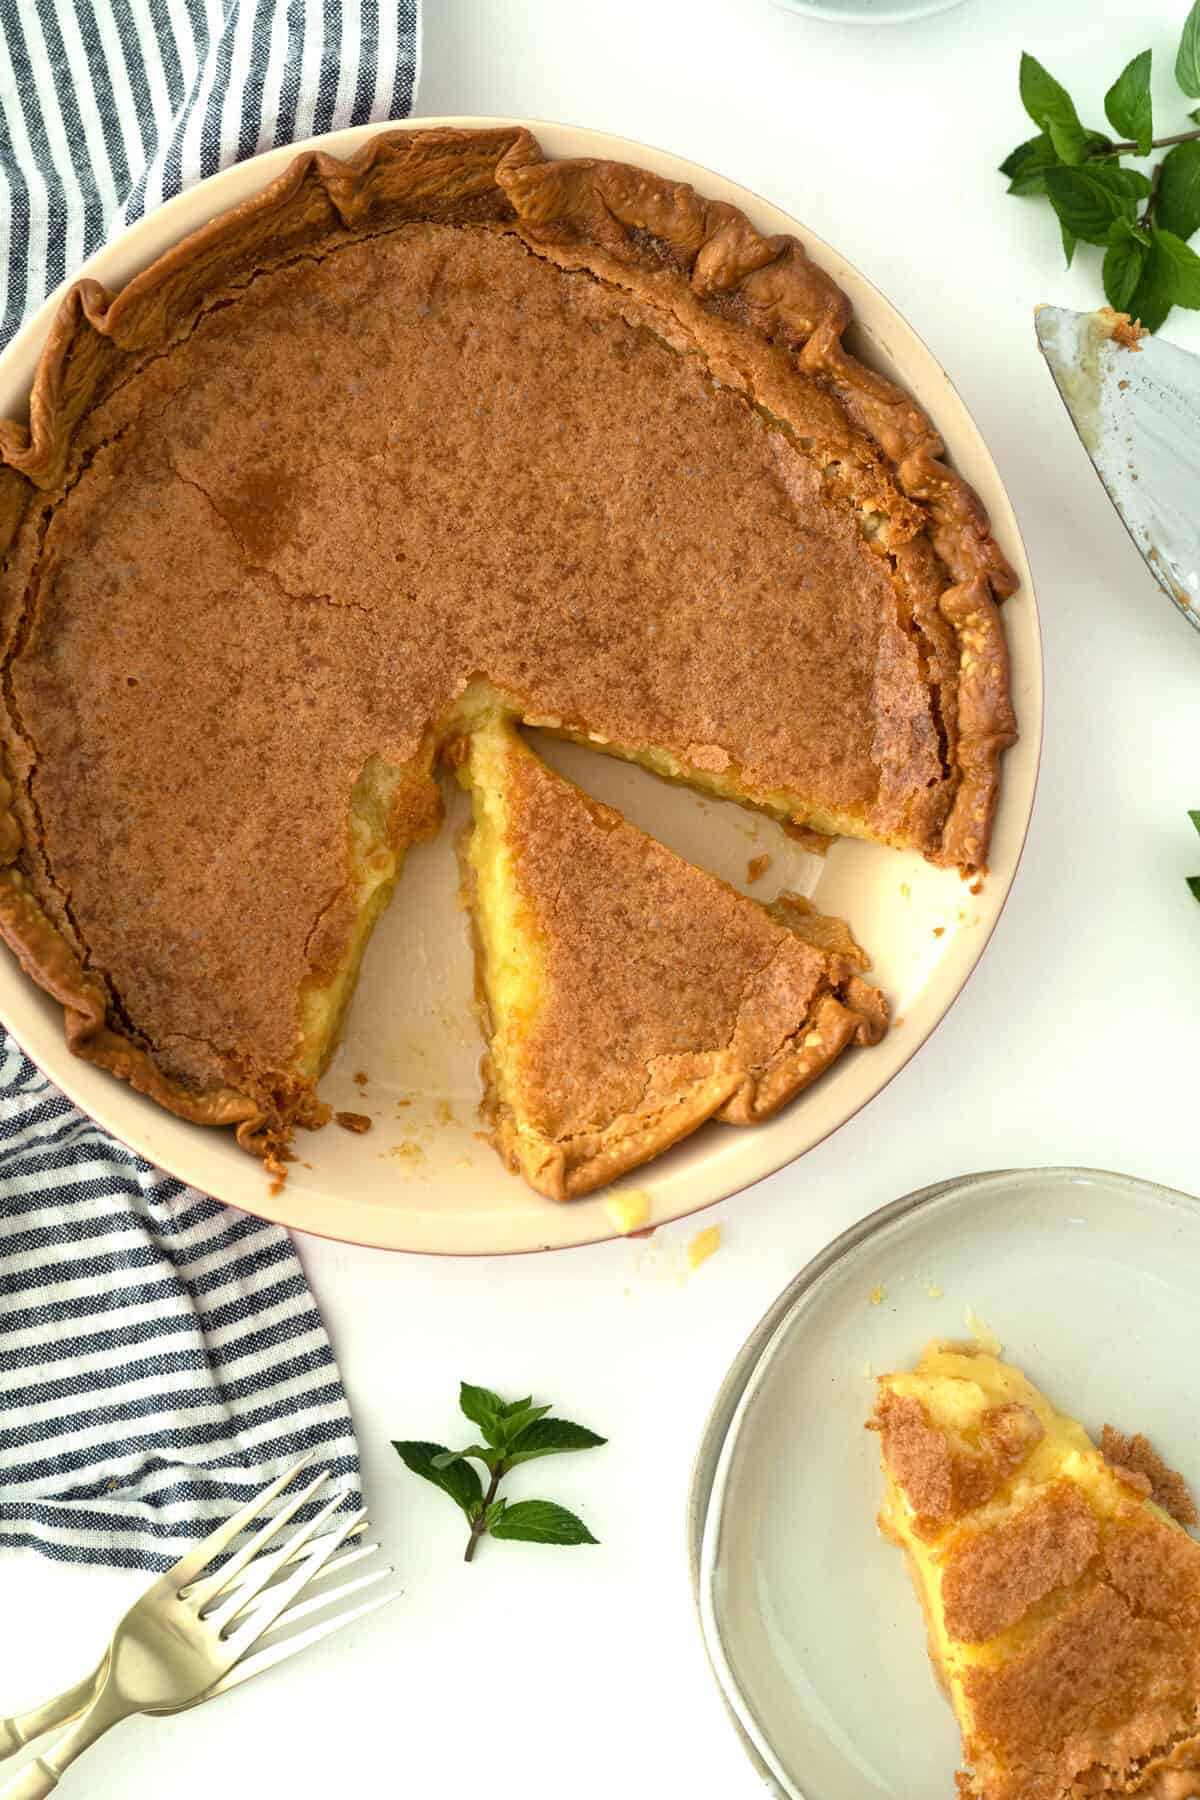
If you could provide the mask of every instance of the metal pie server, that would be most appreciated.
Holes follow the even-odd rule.
[[[1135,349],[1113,338],[1116,315],[1107,310],[1088,314],[1042,305],[1036,312],[1036,335],[1066,408],[1113,504],[1154,577],[1192,625],[1200,629],[1200,357],[1153,337],[1143,337]]]

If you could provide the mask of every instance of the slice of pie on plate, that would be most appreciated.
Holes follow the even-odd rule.
[[[912,1371],[881,1376],[872,1428],[880,1432],[887,1493],[880,1526],[905,1549],[927,1621],[930,1654],[962,1728],[965,1768],[956,1779],[963,1800],[1064,1800],[1135,1794],[1156,1800],[1189,1800],[1200,1795],[1200,1546],[1182,1526],[1197,1517],[1183,1482],[1163,1465],[1143,1438],[1126,1439],[1106,1426],[1100,1448],[1014,1367],[972,1346],[934,1341]]]
[[[475,922],[481,997],[486,1011],[488,1107],[495,1143],[534,1187],[558,1200],[586,1192],[662,1151],[712,1117],[744,1125],[766,1119],[853,1044],[873,1044],[886,1030],[886,1002],[860,975],[866,960],[845,926],[787,897],[768,909],[674,854],[544,764],[497,712],[461,742],[456,768],[472,795],[473,823],[464,851],[467,890]]]

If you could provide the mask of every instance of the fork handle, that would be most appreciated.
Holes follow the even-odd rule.
[[[101,1664],[82,1681],[58,1696],[25,1712],[0,1721],[0,1762],[55,1726],[66,1724],[85,1710],[96,1691],[103,1668],[103,1658]]]
[[[39,1759],[32,1762],[19,1772],[1,1791],[4,1800],[42,1800],[58,1786],[58,1775]]]
[[[54,1790],[67,1767],[113,1725],[129,1715],[131,1707],[114,1693],[107,1678],[95,1692],[85,1711],[45,1752],[30,1763],[0,1790],[0,1800],[42,1800]]]

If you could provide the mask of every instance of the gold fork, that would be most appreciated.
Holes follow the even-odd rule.
[[[389,1570],[375,1572],[300,1600],[301,1591],[375,1552],[375,1545],[336,1552],[365,1526],[365,1512],[350,1515],[323,1531],[344,1499],[338,1492],[281,1544],[268,1548],[295,1514],[314,1498],[330,1477],[324,1471],[292,1498],[220,1569],[206,1577],[205,1567],[226,1550],[292,1482],[311,1459],[310,1452],[160,1577],[124,1616],[97,1671],[60,1697],[0,1726],[0,1755],[9,1754],[53,1726],[80,1714],[77,1723],[0,1791],[0,1800],[44,1800],[73,1759],[113,1725],[134,1713],[181,1711],[265,1669],[395,1597],[393,1593],[354,1607],[247,1656],[251,1646],[383,1577]]]
[[[9,1758],[56,1726],[65,1725],[82,1713],[90,1702],[107,1664],[107,1647],[97,1666],[87,1677],[55,1698],[20,1714],[0,1719],[0,1761]],[[247,1655],[200,1696],[180,1707],[153,1710],[164,1713],[184,1710],[223,1693],[396,1597],[392,1594],[337,1614],[282,1642]],[[385,1567],[288,1606],[263,1635],[270,1638],[291,1630],[300,1620],[388,1576],[394,1571]],[[311,1586],[323,1583],[377,1552],[380,1545],[372,1543],[341,1551],[313,1576]],[[348,1535],[349,1540],[362,1533],[366,1521],[360,1520]],[[293,1552],[287,1560],[295,1561],[304,1551]]]

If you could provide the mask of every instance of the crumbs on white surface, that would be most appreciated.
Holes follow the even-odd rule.
[[[439,1098],[434,1104],[434,1118],[436,1123],[443,1124],[454,1123],[455,1117],[451,1102],[444,1098]]]
[[[863,1371],[865,1379],[869,1380],[873,1379],[873,1366],[870,1360],[864,1363]]]
[[[425,1160],[425,1151],[418,1143],[411,1139],[407,1139],[390,1147],[390,1155],[398,1160],[415,1165]]]
[[[872,1306],[880,1306],[886,1297],[886,1289],[885,1285],[881,1283],[877,1283],[871,1290],[869,1296],[869,1301]]]
[[[911,885],[907,882],[901,882],[899,888],[900,896],[906,900],[911,900],[912,894]]]
[[[940,1284],[934,1281],[929,1281],[925,1283],[925,1291],[928,1297],[935,1300],[941,1299],[944,1295],[944,1290]]]
[[[635,1248],[634,1274],[637,1279],[635,1294],[646,1284],[650,1286],[666,1285],[677,1289],[686,1286],[695,1271],[711,1258],[723,1242],[723,1226],[718,1223],[698,1232],[685,1244],[674,1231],[651,1227],[637,1228],[629,1234]]]
[[[1002,1342],[988,1324],[977,1315],[973,1309],[968,1308],[965,1315],[967,1328],[980,1351],[996,1357],[1001,1355],[1003,1347]]]
[[[603,1202],[604,1210],[619,1232],[625,1235],[641,1229],[648,1224],[650,1216],[651,1196],[647,1190],[630,1190],[610,1196]]]
[[[687,1250],[687,1260],[689,1269],[693,1271],[698,1268],[715,1254],[721,1245],[722,1229],[721,1224],[714,1224],[696,1234],[689,1243]]]
[[[473,1167],[472,1159],[468,1156],[459,1156],[455,1161],[454,1166],[456,1169],[469,1170]]]
[[[363,1134],[371,1130],[373,1121],[368,1115],[351,1111],[338,1110],[334,1114],[334,1121],[342,1129],[355,1134]]]

